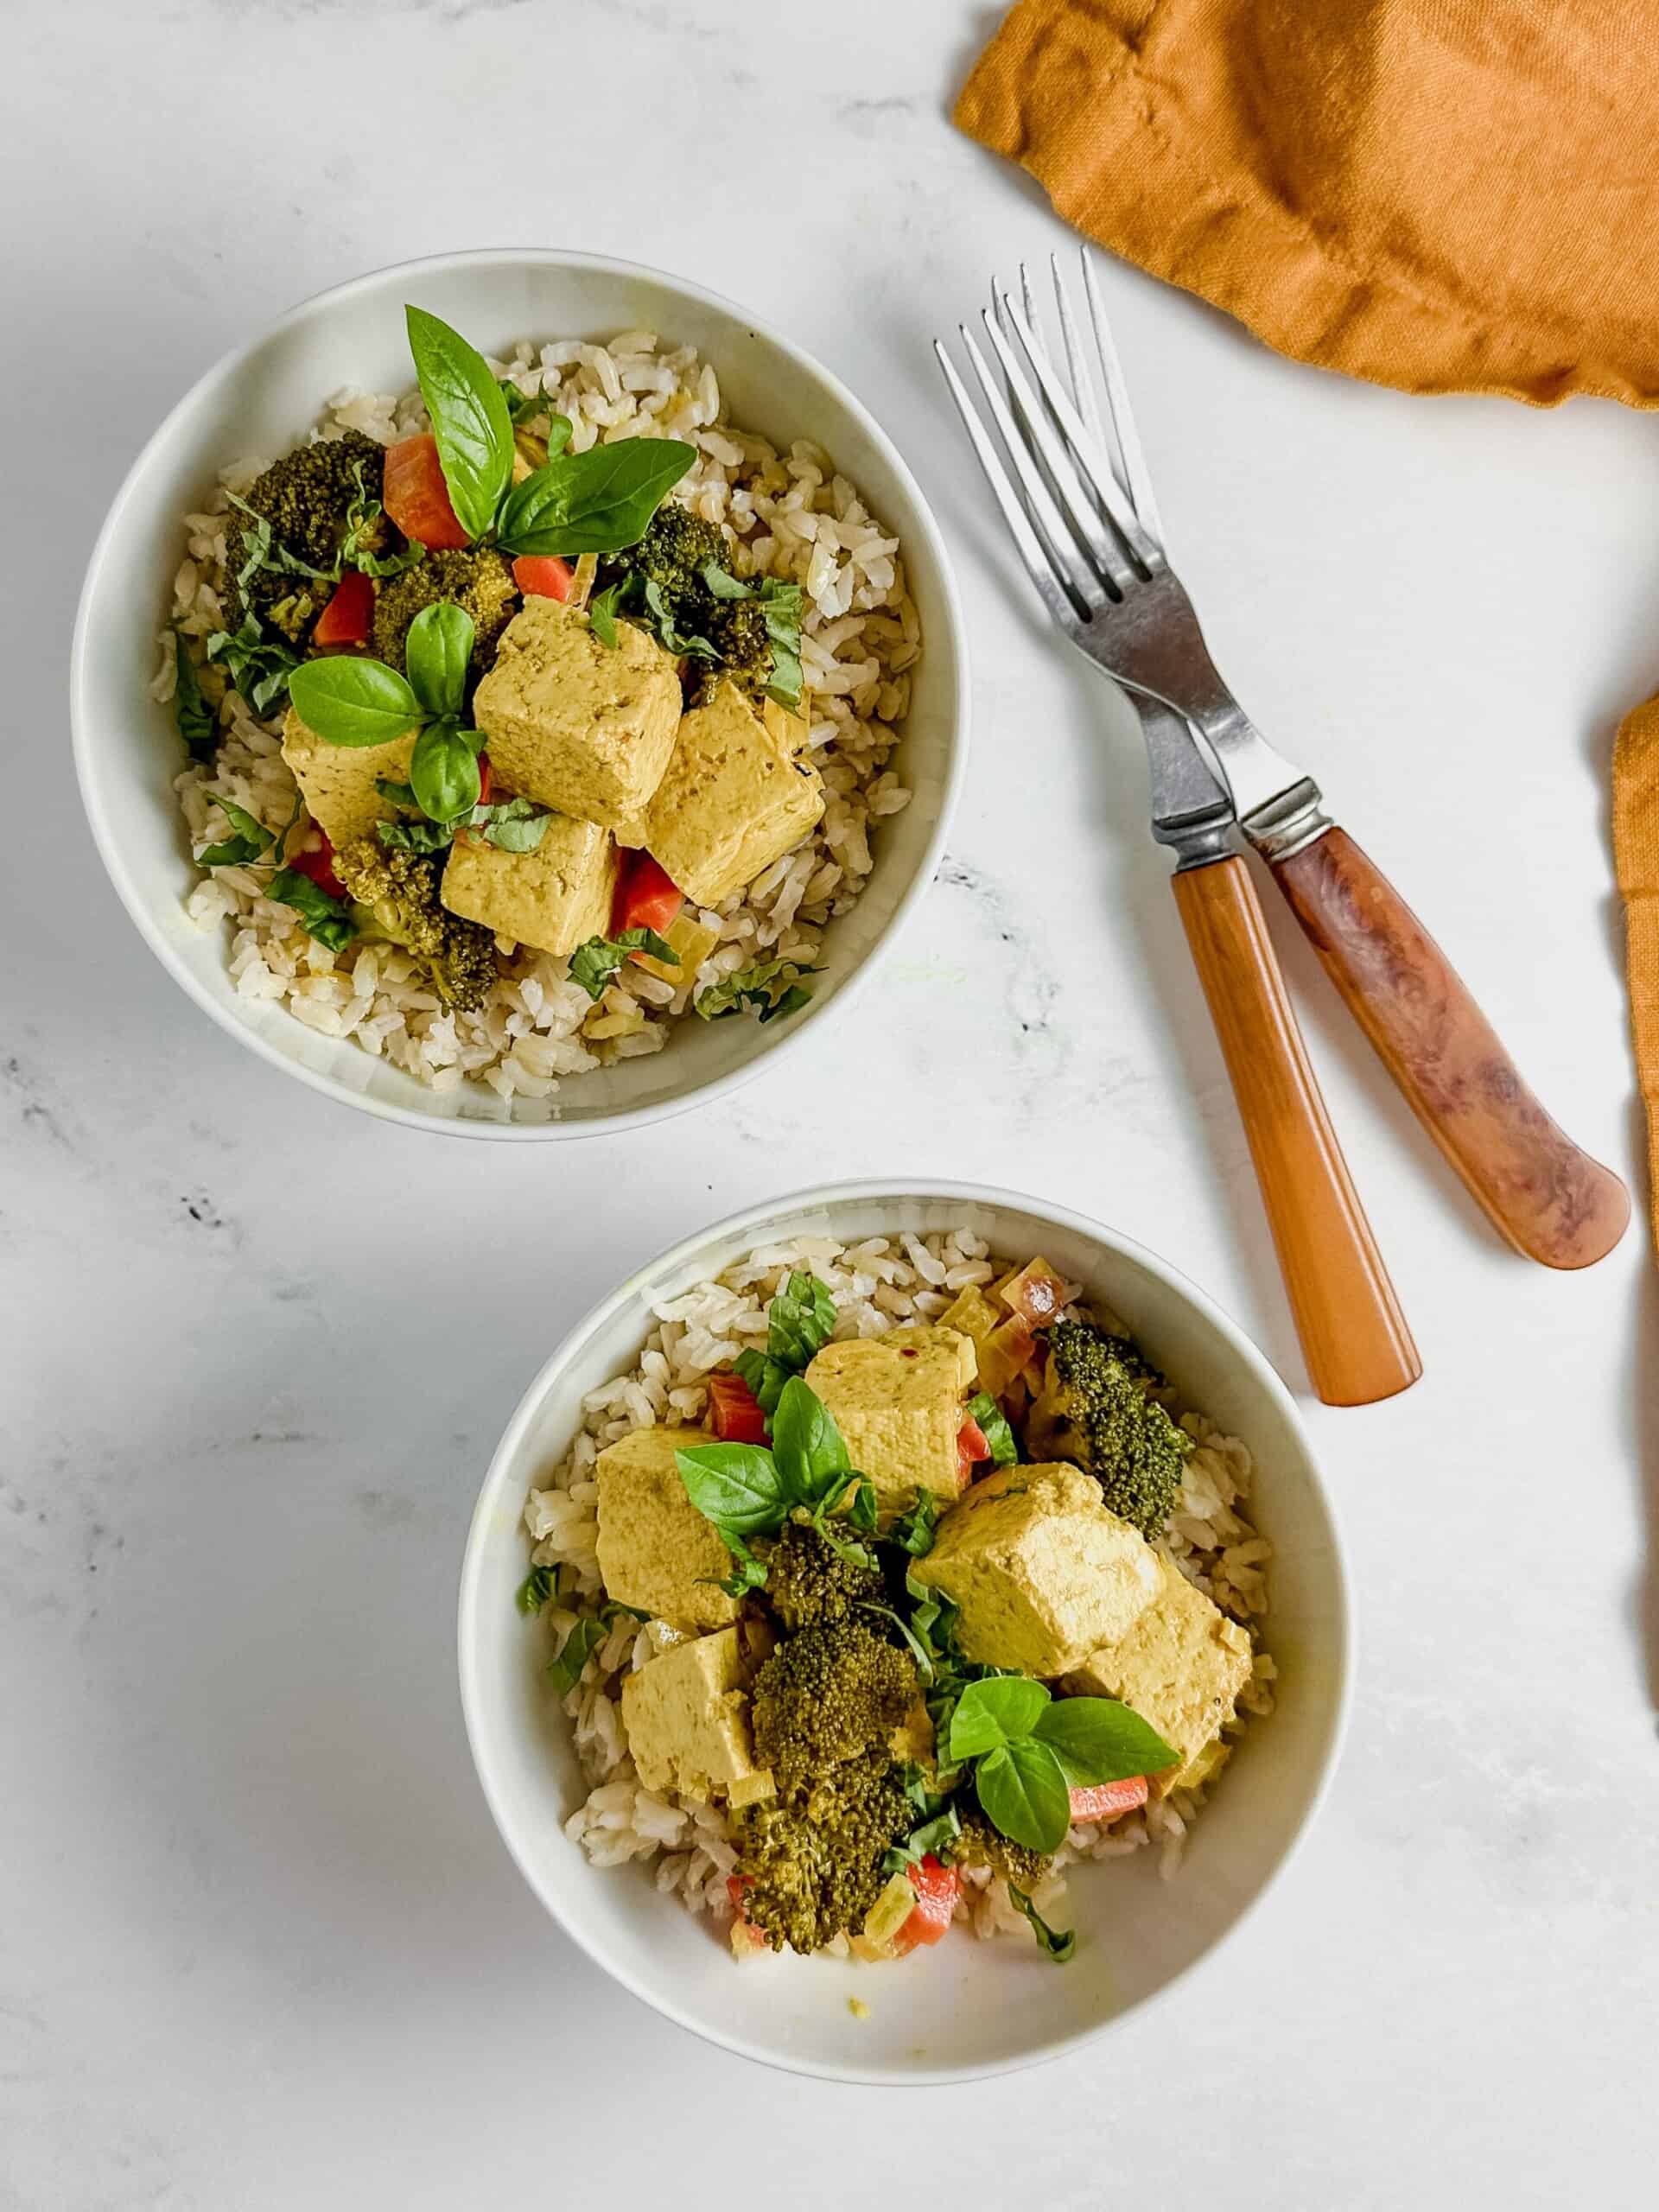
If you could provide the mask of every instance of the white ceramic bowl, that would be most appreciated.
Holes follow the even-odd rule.
[[[448,256],[395,266],[317,296],[208,372],[175,407],[134,464],[105,522],[83,589],[72,656],[72,709],[77,770],[93,835],[116,889],[151,948],[193,1000],[271,1064],[332,1096],[388,1119],[468,1135],[527,1139],[595,1134],[664,1117],[732,1088],[823,1021],[932,878],[963,766],[968,691],[959,607],[939,531],[907,467],[874,418],[830,372],[737,307],[677,278],[629,264],[557,251],[501,251]],[[593,337],[641,326],[696,346],[715,366],[730,416],[782,446],[800,436],[821,442],[899,539],[925,639],[897,764],[916,795],[879,833],[874,871],[856,907],[830,929],[810,1008],[782,1022],[682,1022],[664,1051],[567,1081],[553,1122],[520,1122],[481,1084],[441,1096],[349,1042],[316,1036],[280,1007],[238,999],[226,977],[223,935],[197,931],[182,909],[196,875],[171,783],[183,764],[171,710],[151,703],[147,690],[181,553],[180,517],[202,505],[224,463],[243,454],[280,450],[304,432],[331,394],[346,385],[393,391],[412,383],[402,309],[410,298],[445,317],[485,350],[505,349],[518,337]]]
[[[1319,1802],[1335,1763],[1345,1718],[1351,1659],[1345,1580],[1331,1508],[1291,1398],[1262,1356],[1204,1294],[1145,1249],[1076,1215],[1036,1200],[962,1185],[842,1185],[759,1207],[677,1247],[605,1299],[552,1356],[517,1409],[487,1474],[468,1536],[459,1604],[461,1694],[475,1764],[495,1821],[527,1881],[568,1934],[626,1987],[667,2017],[733,2050],[799,2072],[859,2082],[915,2084],[962,2080],[1047,2059],[1131,2015],[1215,1949],[1279,1874]],[[755,1246],[813,1232],[842,1240],[966,1224],[1011,1257],[1041,1252],[1121,1316],[1190,1400],[1249,1445],[1258,1463],[1255,1516],[1276,1547],[1267,1637],[1280,1669],[1278,1710],[1251,1727],[1196,1827],[1177,1878],[1160,1880],[1153,1851],[1072,1871],[1068,1889],[1080,1944],[1073,1962],[1058,1971],[1027,1947],[953,1937],[910,1962],[887,1967],[766,1955],[738,1967],[709,1928],[654,1891],[648,1866],[595,1869],[561,1826],[585,1794],[563,1717],[548,1692],[543,1642],[516,1611],[513,1595],[527,1568],[521,1513],[527,1491],[563,1456],[580,1425],[582,1395],[632,1364],[652,1324],[650,1306],[717,1273]],[[846,2000],[855,1993],[869,2000],[869,2017],[855,2018]]]

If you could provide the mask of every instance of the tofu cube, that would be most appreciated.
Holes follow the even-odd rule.
[[[808,747],[810,736],[810,695],[803,692],[800,709],[792,711],[770,697],[764,698],[761,706],[761,716],[767,728],[790,753],[799,753]]]
[[[911,1508],[924,1490],[951,1505],[959,1495],[961,1478],[956,1440],[963,1421],[963,1402],[976,1373],[972,1341],[951,1328],[926,1326],[896,1329],[880,1337],[830,1343],[814,1356],[804,1379],[829,1409],[846,1444],[852,1464],[874,1485],[879,1521],[884,1526]]]
[[[616,853],[608,832],[598,824],[556,812],[547,817],[541,838],[534,849],[519,854],[500,850],[475,832],[457,836],[442,876],[441,899],[448,910],[518,942],[550,954],[565,955],[591,938],[608,931],[617,870]]]
[[[416,736],[415,731],[380,746],[359,747],[329,744],[308,728],[291,707],[286,714],[282,742],[283,757],[297,780],[308,813],[336,849],[372,834],[377,821],[392,818],[398,810],[376,789],[378,779],[407,784]]]
[[[747,885],[809,834],[825,810],[823,781],[810,762],[796,758],[734,685],[721,683],[710,702],[684,715],[664,773],[643,815],[643,841],[677,886],[700,906],[715,906]]]
[[[499,640],[495,664],[478,686],[473,706],[476,727],[486,734],[492,765],[506,787],[572,817],[611,827],[640,813],[661,781],[679,726],[683,696],[675,661],[637,625],[619,620],[615,648],[602,645],[584,615],[552,599],[535,596],[512,620]]]
[[[636,1766],[645,1788],[702,1800],[734,1791],[744,1800],[765,1794],[753,1758],[747,1692],[757,1661],[743,1625],[737,1624],[680,1643],[623,1679],[620,1697],[622,1718]]]
[[[1179,1764],[1155,1780],[1160,1793],[1199,1780],[1210,1748],[1236,1710],[1236,1700],[1252,1674],[1253,1648],[1246,1630],[1229,1618],[1173,1565],[1160,1557],[1164,1584],[1157,1598],[1124,1636],[1094,1652],[1065,1679],[1069,1690],[1118,1699],[1151,1724],[1180,1755]]]
[[[721,1628],[737,1619],[738,1604],[715,1585],[732,1573],[732,1558],[710,1522],[692,1505],[676,1468],[675,1452],[716,1442],[713,1434],[699,1428],[654,1427],[636,1430],[599,1452],[596,1462],[599,1568],[608,1597],[679,1629],[693,1631]]]
[[[1050,1680],[1080,1666],[1104,1644],[1119,1643],[1158,1598],[1163,1586],[1160,1559],[1137,1530],[1106,1509],[1095,1480],[1068,1463],[1009,1466],[976,1483],[940,1521],[932,1549],[912,1567],[913,1576],[960,1606],[956,1634],[964,1656]]]

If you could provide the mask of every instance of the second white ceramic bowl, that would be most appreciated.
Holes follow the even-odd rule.
[[[465,1716],[479,1776],[503,1837],[532,1889],[568,1934],[626,1987],[664,2014],[726,2048],[803,2073],[868,2082],[922,2084],[996,2073],[1052,2056],[1132,2017],[1215,1950],[1278,1876],[1320,1799],[1338,1753],[1349,1693],[1350,1632],[1344,1575],[1331,1508],[1291,1397],[1262,1354],[1201,1291],[1148,1251],[1082,1217],[1033,1199],[963,1185],[842,1185],[778,1201],[735,1217],[670,1251],[604,1300],[554,1353],[515,1413],[486,1477],[467,1541],[460,1597],[459,1660]],[[1251,1447],[1258,1469],[1252,1514],[1275,1546],[1265,1638],[1279,1666],[1278,1710],[1251,1726],[1197,1825],[1176,1879],[1160,1880],[1154,1851],[1073,1870],[1067,1884],[1080,1945],[1072,1964],[1058,1970],[1029,1948],[957,1936],[891,1967],[767,1955],[737,1966],[710,1928],[655,1891],[648,1866],[596,1870],[562,1827],[585,1794],[563,1714],[548,1692],[543,1641],[515,1610],[514,1593],[525,1572],[524,1496],[566,1453],[581,1424],[582,1395],[635,1363],[658,1300],[677,1295],[759,1246],[812,1234],[849,1241],[966,1224],[1009,1258],[1042,1253],[1122,1318],[1188,1400]]]
[[[731,1090],[823,1020],[926,887],[937,867],[963,760],[968,690],[960,615],[944,548],[924,498],[890,439],[830,372],[738,307],[683,281],[640,267],[560,251],[500,251],[448,256],[394,266],[317,296],[212,370],[183,398],[147,445],[117,496],[92,557],[79,610],[71,668],[76,766],[93,835],[117,891],[151,948],[194,1001],[270,1064],[335,1098],[387,1119],[461,1135],[525,1140],[601,1133],[658,1119]],[[222,933],[197,931],[183,909],[195,875],[172,782],[184,763],[171,713],[147,697],[188,512],[200,507],[228,461],[291,445],[341,387],[399,391],[412,383],[403,311],[411,299],[451,322],[482,349],[505,353],[518,337],[598,339],[641,327],[696,347],[715,367],[730,417],[784,448],[798,437],[821,443],[899,540],[925,639],[897,766],[915,793],[909,806],[880,827],[874,872],[855,910],[832,925],[810,1008],[763,1028],[750,1019],[680,1022],[664,1051],[564,1082],[553,1121],[520,1121],[482,1084],[440,1095],[351,1043],[311,1033],[281,1007],[238,998],[227,978]]]

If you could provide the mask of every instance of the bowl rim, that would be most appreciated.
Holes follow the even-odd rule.
[[[743,1208],[686,1236],[633,1270],[571,1326],[537,1372],[513,1411],[486,1471],[467,1530],[457,1592],[457,1660],[464,1725],[475,1773],[499,1835],[531,1892],[564,1936],[629,1995],[660,2016],[718,2048],[783,2072],[849,2084],[892,2088],[940,2087],[1003,2075],[1063,2056],[1142,2016],[1213,1963],[1280,1885],[1324,1805],[1341,1758],[1351,1713],[1357,1640],[1352,1589],[1341,1521],[1295,1399],[1272,1364],[1233,1317],[1189,1276],[1135,1239],[1063,1205],[1005,1187],[946,1179],[852,1179],[804,1188]],[[779,1217],[851,1201],[898,1205],[912,1200],[996,1206],[1034,1214],[1142,1268],[1198,1310],[1262,1387],[1301,1444],[1314,1494],[1330,1528],[1337,1657],[1335,1689],[1313,1787],[1281,1853],[1259,1887],[1217,1940],[1152,1992],[1112,2018],[1065,2033],[1007,2058],[907,2070],[901,2075],[796,2056],[714,2026],[643,1986],[567,1918],[521,1852],[480,1751],[484,1707],[475,1657],[482,1573],[496,1499],[540,1404],[559,1372],[582,1344],[636,1296],[642,1279],[671,1274],[709,1247],[773,1224]]]
[[[951,561],[931,505],[895,443],[867,407],[836,375],[768,321],[721,294],[650,264],[563,248],[498,246],[438,253],[388,263],[308,296],[213,362],[175,403],[132,460],[100,524],[79,593],[70,652],[69,677],[72,754],[82,804],[103,866],[128,916],[173,980],[220,1028],[274,1067],[322,1095],[381,1120],[437,1135],[480,1140],[535,1142],[609,1135],[663,1122],[732,1093],[789,1054],[817,1021],[861,988],[930,888],[940,864],[966,773],[971,714],[971,686],[963,613]],[[850,969],[830,999],[810,1003],[798,1020],[775,1027],[744,1065],[663,1099],[572,1121],[520,1122],[432,1113],[370,1096],[284,1052],[199,983],[150,912],[126,864],[125,848],[100,792],[88,675],[93,615],[116,533],[149,465],[207,394],[232,382],[276,334],[395,277],[529,264],[652,282],[751,331],[788,357],[852,416],[881,455],[912,505],[944,605],[944,637],[928,639],[927,652],[949,658],[957,706],[947,743],[939,810],[912,880],[861,961]]]

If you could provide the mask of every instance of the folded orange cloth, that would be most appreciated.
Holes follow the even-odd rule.
[[[1113,251],[1226,309],[1276,349],[1304,360],[1413,392],[1484,391],[1548,406],[1577,391],[1659,407],[1659,0],[1020,0],[980,59],[956,109],[962,128],[1030,170],[1065,217]],[[1656,1236],[1659,1236],[1659,699],[1630,715],[1619,734],[1614,768],[1615,857],[1627,916],[1629,978],[1639,1080],[1647,1103]]]
[[[1117,253],[1227,309],[1276,349],[1326,367],[1413,391],[1483,391],[1548,405],[1577,391],[1659,407],[1659,10],[1651,0],[1020,0],[978,62],[956,110],[961,128],[1028,168],[1068,219]]]

